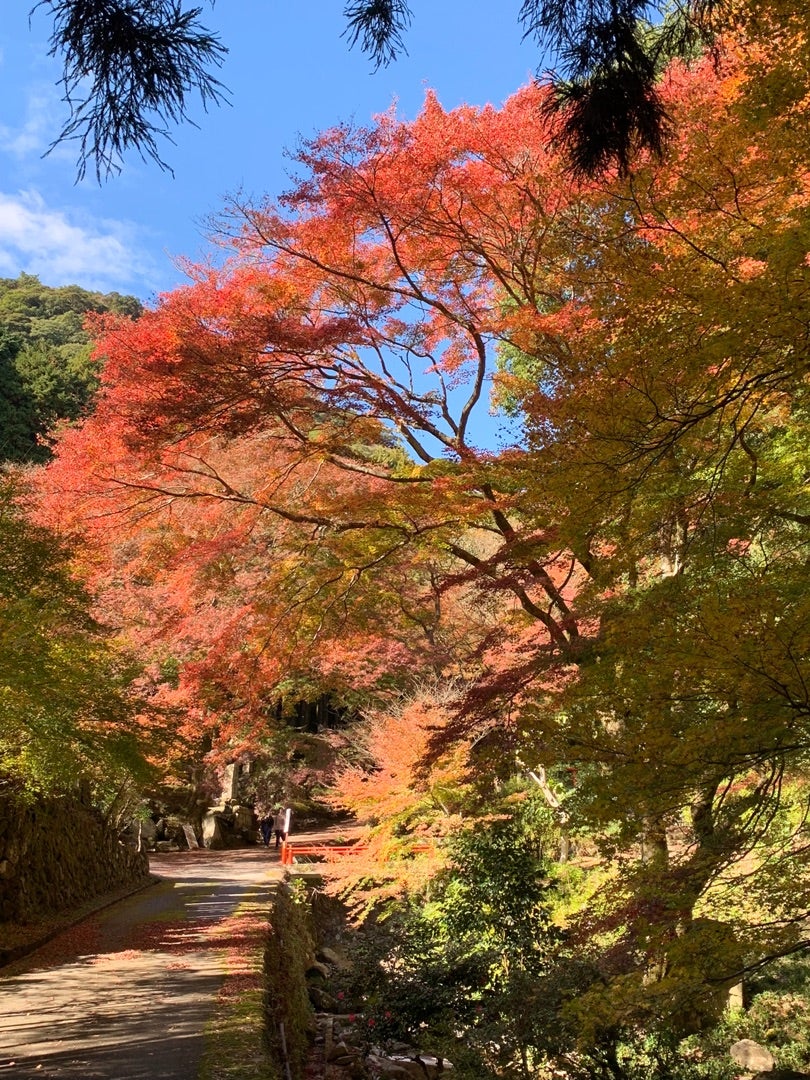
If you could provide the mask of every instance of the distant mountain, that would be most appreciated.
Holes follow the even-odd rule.
[[[75,285],[48,288],[35,275],[21,274],[16,278],[0,278],[0,462],[43,463],[49,459],[48,434],[58,422],[76,420],[89,411],[98,385],[98,365],[89,358],[91,349],[83,324],[86,312],[112,312],[138,317],[143,307],[135,297],[113,293],[92,292]]]

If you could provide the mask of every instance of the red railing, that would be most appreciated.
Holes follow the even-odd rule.
[[[281,847],[281,865],[293,865],[295,857],[304,855],[322,857],[329,855],[341,855],[359,851],[364,849],[365,845],[357,845],[303,844],[284,841]]]
[[[281,846],[281,864],[287,866],[292,866],[296,858],[300,856],[313,856],[323,858],[336,855],[344,855],[366,850],[366,844],[349,844],[343,845],[294,843],[290,841],[284,841]],[[433,845],[427,844],[421,844],[410,847],[409,852],[422,853],[434,851]]]

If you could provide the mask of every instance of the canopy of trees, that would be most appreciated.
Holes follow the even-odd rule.
[[[83,780],[108,796],[133,773],[144,773],[138,745],[135,700],[128,691],[135,672],[130,661],[113,646],[109,635],[91,615],[89,595],[73,577],[70,564],[71,551],[46,528],[32,525],[26,516],[24,494],[18,481],[5,477],[0,484],[0,696],[3,718],[0,734],[0,785],[5,791],[47,793],[71,790]]]
[[[643,160],[630,178],[574,179],[557,144],[547,89],[528,86],[499,109],[465,107],[446,114],[431,95],[415,122],[384,116],[373,128],[329,130],[300,150],[298,183],[280,201],[232,204],[223,215],[219,240],[234,252],[224,269],[204,269],[136,321],[104,314],[95,320],[99,354],[108,357],[96,413],[80,428],[66,432],[43,486],[42,515],[91,537],[93,581],[153,660],[154,694],[189,703],[185,716],[238,754],[267,724],[274,700],[293,685],[354,696],[368,718],[361,749],[393,831],[439,836],[471,818],[520,772],[545,796],[559,840],[587,838],[599,853],[600,895],[566,920],[569,937],[597,973],[581,997],[581,1025],[594,1040],[642,1015],[689,1031],[743,969],[803,946],[809,882],[804,829],[810,744],[807,441],[809,54],[805,21],[776,7],[759,11],[770,46],[730,34],[715,60],[669,66],[659,92],[676,131],[668,161]],[[343,805],[367,809],[369,789],[350,767],[340,782]],[[494,409],[509,421],[500,444],[481,436],[477,419]],[[452,694],[430,691],[453,679]]]
[[[142,770],[131,685],[136,672],[131,660],[113,646],[110,633],[93,618],[91,598],[72,574],[72,549],[47,529],[28,520],[29,496],[15,466],[43,462],[50,457],[49,434],[59,421],[76,420],[87,413],[98,386],[99,362],[92,359],[88,336],[83,327],[86,311],[113,312],[135,318],[142,310],[136,298],[91,292],[75,286],[47,288],[34,276],[23,274],[14,279],[0,279],[0,459],[4,467],[0,482],[0,696],[4,705],[0,742],[0,783],[17,791],[51,792],[75,788],[76,782],[91,782],[100,798],[109,798],[131,773]]]

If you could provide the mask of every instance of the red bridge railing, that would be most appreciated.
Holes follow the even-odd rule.
[[[281,846],[281,864],[287,866],[292,866],[297,857],[304,856],[323,858],[361,852],[365,850],[367,846],[363,844],[348,844],[344,845],[295,843],[290,841],[284,841]],[[409,848],[410,852],[423,853],[435,850],[432,844],[420,844]]]
[[[293,865],[296,856],[308,856],[325,857],[329,855],[341,855],[364,850],[364,845],[351,844],[347,845],[309,844],[295,843],[286,840],[281,847],[281,865]]]

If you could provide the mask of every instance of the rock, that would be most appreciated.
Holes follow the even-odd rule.
[[[246,841],[252,840],[255,834],[254,812],[252,808],[247,806],[237,805],[234,806],[235,828],[242,834]]]
[[[426,1076],[431,1080],[453,1069],[452,1063],[443,1058],[439,1058],[434,1056],[419,1054],[415,1059],[420,1065],[423,1071],[421,1075]]]
[[[222,831],[218,815],[210,811],[203,817],[202,826],[203,844],[205,848],[212,850],[222,850],[225,846]]]
[[[203,844],[206,848],[220,850],[252,846],[255,842],[256,827],[252,808],[230,803],[209,807],[202,819]]]
[[[146,854],[122,842],[117,829],[110,829],[99,812],[74,799],[40,800],[33,810],[9,796],[0,802],[0,921],[27,923],[45,915],[58,914],[91,898],[121,886],[143,881],[149,873]]]
[[[810,1080],[810,1074],[789,1069],[777,1069],[759,1072],[752,1077],[752,1080]]]
[[[238,799],[239,791],[239,780],[241,773],[241,766],[237,763],[230,763],[225,766],[224,774],[222,782],[222,789],[221,798],[224,802]]]
[[[727,994],[727,1009],[733,1011],[743,1011],[745,1007],[745,1002],[744,985],[741,980],[729,987]]]
[[[417,1053],[412,1056],[405,1056],[394,1054],[388,1055],[383,1059],[401,1067],[412,1080],[433,1080],[442,1073],[453,1069],[452,1064],[444,1059],[430,1055]]]
[[[341,1041],[333,1045],[325,1054],[327,1062],[337,1065],[345,1066],[362,1058],[362,1050],[347,1044]]]
[[[764,1047],[750,1039],[742,1039],[732,1045],[730,1049],[730,1055],[734,1061],[745,1069],[754,1072],[765,1072],[772,1076],[774,1061],[773,1055]]]
[[[183,837],[184,836],[186,844],[189,850],[195,850],[199,848],[199,843],[194,828],[190,823],[187,823],[182,826]]]
[[[343,1041],[352,1046],[361,1046],[364,1042],[364,1037],[362,1033],[355,1029],[349,1029],[342,1032],[342,1037]]]
[[[390,1056],[397,1057],[417,1057],[419,1053],[418,1049],[411,1044],[395,1040],[390,1040],[386,1042],[386,1048]]]
[[[317,1018],[318,1039],[323,1042],[325,1059],[327,1059],[336,1040],[335,1035],[334,1026],[331,1016],[320,1014]]]
[[[349,1016],[343,1016],[335,1015],[334,1018],[333,1030],[335,1038],[343,1041],[351,1045],[360,1045],[364,1039],[357,1027],[357,1014],[349,1014]]]
[[[350,1054],[341,1054],[331,1060],[330,1064],[340,1068],[342,1070],[352,1063],[361,1060],[360,1055]]]
[[[372,1077],[394,1080],[412,1080],[412,1074],[399,1061],[374,1054],[369,1054],[366,1058],[366,1065]]]
[[[426,1074],[418,1058],[391,1056],[386,1059],[400,1066],[406,1071],[411,1080],[425,1080]]]
[[[164,829],[164,835],[165,839],[174,841],[179,843],[183,833],[183,821],[178,815],[169,815],[165,818]]]
[[[317,986],[310,985],[308,988],[308,993],[310,1001],[315,1009],[322,1012],[336,1012],[340,1005],[336,998]]]
[[[341,970],[350,967],[350,963],[344,955],[336,950],[328,947],[322,947],[316,950],[316,960]]]
[[[306,980],[324,980],[328,979],[330,972],[329,968],[325,965],[321,963],[316,962],[309,965],[305,973]]]

